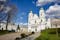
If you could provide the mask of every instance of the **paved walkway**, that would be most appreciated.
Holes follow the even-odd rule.
[[[0,40],[13,40],[17,37],[20,37],[20,33],[9,33],[11,34],[2,35],[0,36]]]
[[[23,39],[20,40],[33,40],[39,36],[40,36],[40,33],[36,33],[32,35]]]
[[[15,40],[16,37],[20,37],[20,34],[22,33],[12,33],[10,34],[2,35],[0,36],[0,40]],[[38,37],[40,33],[36,33],[32,35],[23,39],[20,40],[33,40],[37,37]],[[28,34],[28,33],[27,32],[27,34]]]

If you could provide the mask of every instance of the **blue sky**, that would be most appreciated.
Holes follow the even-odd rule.
[[[33,13],[36,13],[37,15],[39,14],[39,11],[41,7],[43,7],[45,11],[50,10],[50,8],[52,6],[52,8],[51,9],[53,9],[56,3],[57,5],[56,9],[58,8],[58,5],[60,7],[60,1],[57,0],[54,1],[54,0],[53,1],[51,0],[49,1],[47,0],[45,1],[45,0],[9,0],[9,2],[10,4],[15,4],[17,7],[18,10],[17,10],[17,15],[16,15],[16,18],[14,19],[16,23],[21,24],[21,23],[27,23],[28,22],[28,15],[31,10],[33,11]],[[51,12],[47,12],[47,16],[50,16],[48,14],[53,14],[55,11],[54,11],[51,13]],[[58,11],[56,10],[56,11]]]
[[[27,23],[28,21],[28,15],[31,10],[35,13],[39,13],[38,12],[39,7],[38,9],[34,3],[33,5],[33,1],[35,2],[37,0],[11,0],[10,1],[11,4],[15,4],[17,7],[18,11],[16,17],[16,23]]]

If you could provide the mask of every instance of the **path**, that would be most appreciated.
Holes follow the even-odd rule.
[[[40,34],[41,33],[36,33],[32,35],[23,39],[20,40],[33,40],[39,36]]]
[[[0,36],[0,40],[13,40],[17,37],[20,37],[20,33],[13,33],[9,34],[3,35]]]
[[[20,37],[20,34],[22,33],[12,33],[10,34],[2,35],[0,36],[0,40],[15,40],[16,37]],[[40,35],[38,34],[40,33],[36,33],[32,35],[23,39],[20,40],[33,40]],[[28,34],[28,33],[27,32],[27,34]]]

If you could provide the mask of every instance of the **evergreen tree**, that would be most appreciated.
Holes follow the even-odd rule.
[[[20,30],[19,24],[17,27],[17,30]]]

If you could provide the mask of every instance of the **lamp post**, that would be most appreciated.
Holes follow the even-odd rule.
[[[58,40],[58,32],[57,23],[55,24],[56,28],[56,34]]]

